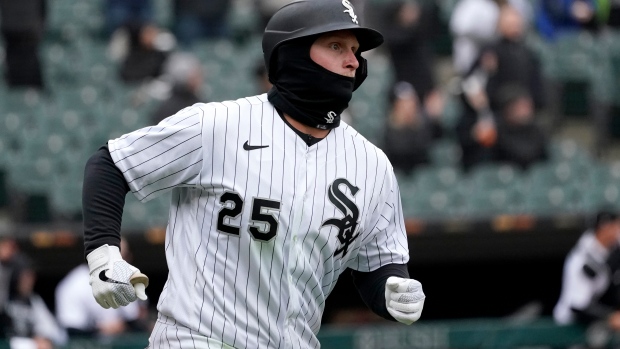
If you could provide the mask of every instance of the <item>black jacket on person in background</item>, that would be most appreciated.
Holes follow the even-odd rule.
[[[151,117],[152,124],[157,124],[164,119],[175,114],[180,110],[197,103],[202,102],[195,93],[189,90],[189,88],[182,86],[177,86],[173,88],[171,96],[160,104]]]

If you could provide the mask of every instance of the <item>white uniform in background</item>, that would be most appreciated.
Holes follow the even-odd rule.
[[[573,309],[586,309],[593,299],[596,299],[604,293],[609,285],[610,277],[610,271],[606,261],[609,254],[608,250],[598,242],[592,231],[586,231],[580,238],[576,245],[567,256],[564,266],[561,294],[558,302],[554,309],[553,314],[555,321],[560,324],[567,324],[574,323],[576,319]]]
[[[327,296],[333,289],[340,274],[348,268],[368,272],[388,264],[407,264],[409,256],[398,186],[391,166],[384,153],[344,122],[316,144],[309,146],[286,124],[264,95],[220,103],[198,104],[184,109],[157,125],[135,131],[109,142],[110,155],[127,180],[132,193],[143,202],[172,189],[171,206],[165,244],[169,275],[158,304],[159,318],[150,338],[150,348],[227,348],[222,342],[231,344],[236,348],[319,348],[317,336]]]
[[[89,281],[89,269],[87,264],[82,264],[69,272],[60,282],[55,290],[56,316],[61,326],[85,331],[96,331],[99,325],[120,321],[126,322],[139,319],[140,311],[138,302],[133,302],[124,307],[116,309],[104,309],[98,304],[92,294],[92,290]]]

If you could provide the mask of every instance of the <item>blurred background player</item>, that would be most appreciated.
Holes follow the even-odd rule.
[[[620,217],[616,211],[603,210],[596,215],[593,226],[583,234],[575,246],[566,257],[563,273],[561,295],[553,311],[553,317],[558,324],[568,324],[575,323],[590,324],[596,321],[605,321],[612,330],[620,331],[620,309],[601,302],[601,298],[610,285],[610,270],[607,262],[611,249],[617,244],[620,237]]]
[[[71,270],[60,282],[55,291],[56,315],[59,322],[67,331],[69,336],[73,338],[80,338],[87,337],[104,339],[109,339],[124,333],[135,331],[145,331],[150,330],[146,316],[147,304],[143,302],[134,302],[124,307],[117,309],[105,309],[100,306],[93,297],[92,290],[89,284],[89,270],[87,264],[83,263]],[[121,239],[121,254],[125,260],[132,260],[132,255],[126,239]]]
[[[6,288],[6,298],[0,310],[0,339],[9,339],[12,348],[25,348],[50,349],[57,345],[65,344],[67,339],[65,331],[59,326],[53,314],[49,309],[39,294],[33,292],[36,281],[36,272],[32,260],[18,250],[15,241],[11,239],[5,239],[0,244],[0,258],[11,256],[3,262],[3,268],[8,265],[9,274],[8,283],[0,285]]]

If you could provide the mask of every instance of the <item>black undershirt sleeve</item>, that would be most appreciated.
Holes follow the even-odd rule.
[[[388,264],[377,269],[371,272],[366,272],[352,271],[353,281],[364,303],[376,314],[388,320],[396,321],[387,311],[385,296],[385,283],[390,276],[395,276],[403,278],[409,278],[407,266],[403,264]]]
[[[129,191],[129,187],[122,173],[115,165],[106,144],[92,155],[85,166],[82,199],[85,256],[97,248],[105,244],[116,246],[120,246],[120,233],[123,210],[126,195]]]

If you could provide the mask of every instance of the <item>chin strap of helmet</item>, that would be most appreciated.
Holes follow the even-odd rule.
[[[359,65],[359,66],[356,70],[354,86],[353,91],[357,90],[358,87],[363,83],[367,76],[368,71],[367,70],[367,60],[361,56],[361,53],[358,53],[355,55],[358,61]]]

